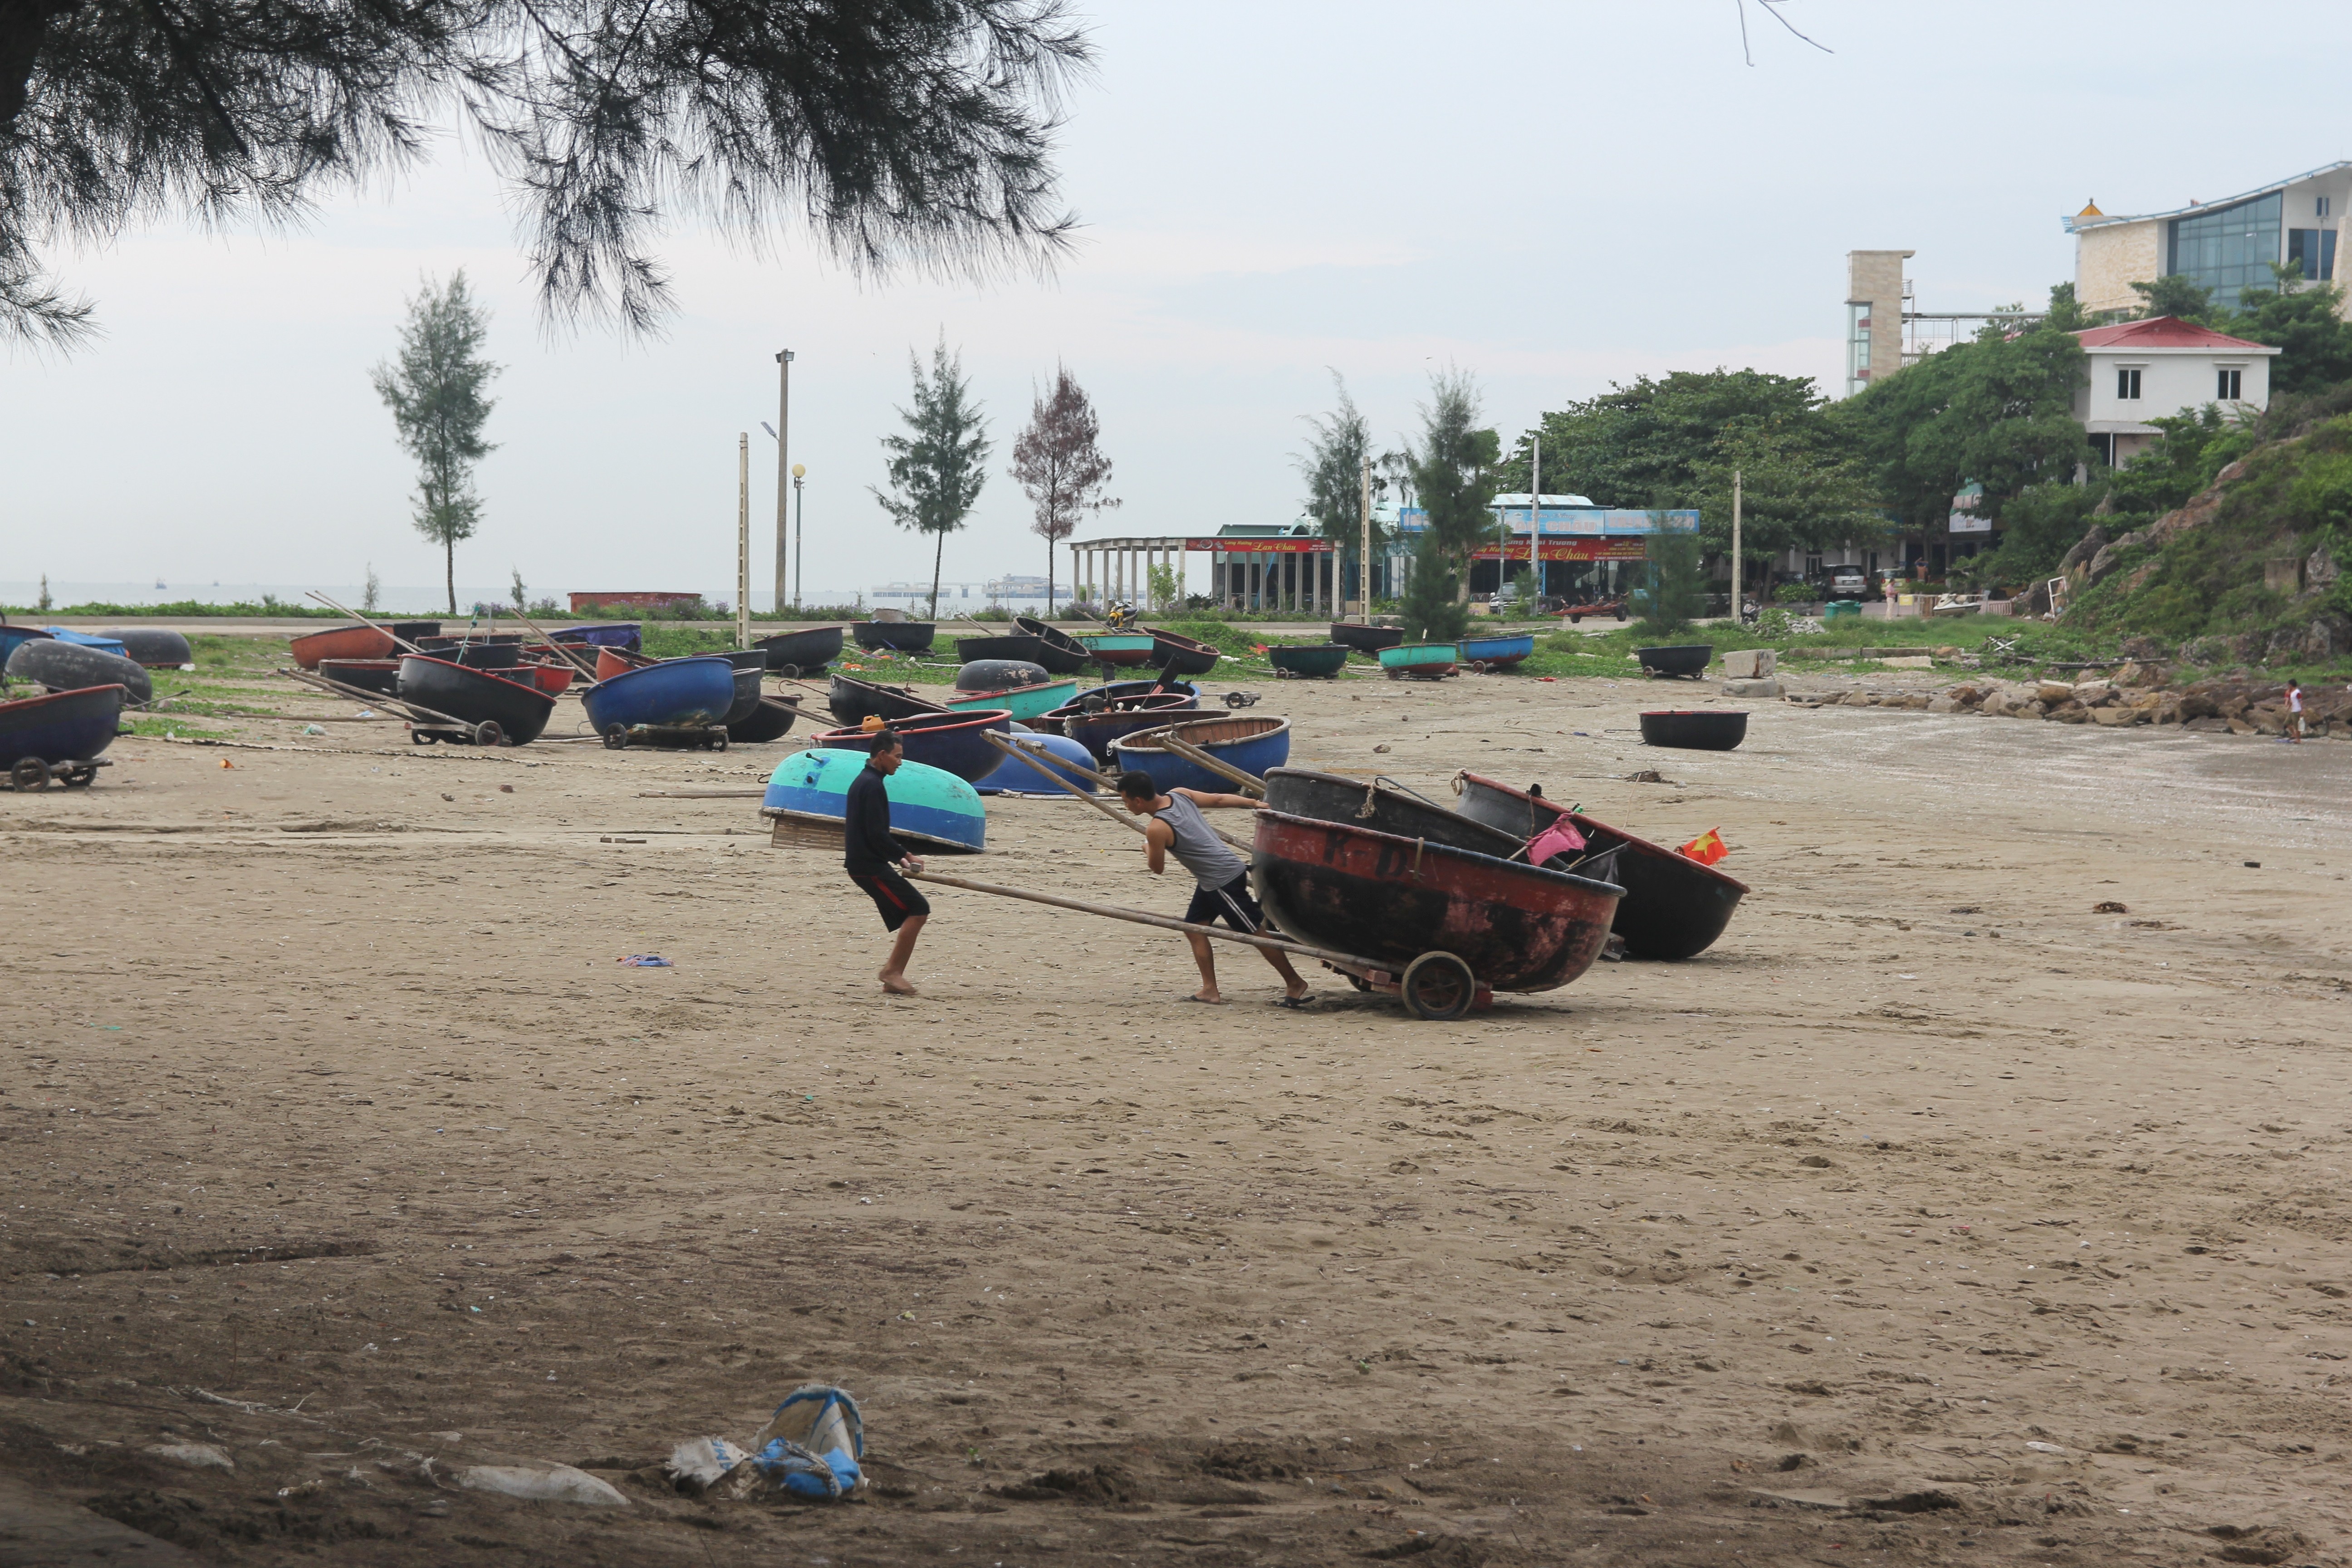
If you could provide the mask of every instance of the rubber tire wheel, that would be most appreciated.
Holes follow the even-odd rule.
[[[1580,625],[1581,617],[1577,616],[1571,616],[1568,617],[1569,625],[1575,626]]]
[[[12,786],[20,793],[42,790],[48,786],[51,775],[47,763],[39,758],[28,757],[20,760],[14,765],[10,776]]]
[[[1223,695],[1223,702],[1230,710],[1237,710],[1244,705],[1241,692],[1230,691]]]
[[[70,770],[64,776],[62,782],[67,788],[85,787],[93,783],[97,773],[95,767],[82,767]]]
[[[1454,1021],[1467,1015],[1476,995],[1476,978],[1465,962],[1448,952],[1434,951],[1418,955],[1406,968],[1401,979],[1401,996],[1412,1016],[1428,1021]]]
[[[1627,620],[1627,615],[1624,610],[1621,609],[1615,612],[1615,617],[1618,622],[1622,623]]]
[[[437,737],[425,731],[413,728],[410,732],[413,744],[421,746],[434,744]]]
[[[621,751],[625,749],[627,742],[627,732],[625,727],[616,724],[606,731],[603,737],[603,743],[606,749]]]
[[[729,735],[722,728],[710,742],[712,751],[722,752],[728,750],[730,740]]]
[[[476,725],[471,732],[471,739],[475,744],[488,747],[496,747],[503,744],[505,741],[504,731],[495,721],[483,721]]]

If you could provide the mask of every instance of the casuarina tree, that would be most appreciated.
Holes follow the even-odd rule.
[[[1099,422],[1087,396],[1066,368],[1058,366],[1053,393],[1035,398],[1031,423],[1014,442],[1011,472],[1035,509],[1032,530],[1048,544],[1046,616],[1052,616],[1055,544],[1074,533],[1082,517],[1121,505],[1120,500],[1105,494],[1113,466],[1098,448]]]
[[[1052,160],[1062,89],[1091,54],[1062,0],[647,0],[618,8],[604,0],[0,0],[0,338],[68,344],[89,331],[89,306],[45,276],[35,247],[56,237],[101,244],[146,219],[195,213],[211,224],[283,225],[320,200],[425,163],[451,119],[482,146],[512,190],[539,290],[551,316],[606,315],[645,329],[668,307],[668,284],[653,237],[682,219],[703,221],[758,247],[799,222],[853,268],[981,275],[1051,261],[1067,243]]]
[[[992,448],[985,435],[985,420],[973,400],[958,355],[950,356],[942,338],[936,346],[929,376],[910,351],[914,406],[898,410],[908,427],[906,434],[883,437],[890,490],[868,488],[897,525],[935,537],[935,558],[929,616],[935,619],[945,536],[962,528],[985,483],[985,461]]]
[[[429,280],[410,303],[396,360],[379,364],[373,374],[374,388],[393,413],[399,443],[419,464],[414,522],[422,534],[444,547],[449,614],[457,613],[454,584],[454,546],[475,534],[481,503],[471,484],[474,464],[495,448],[482,436],[494,404],[483,392],[501,368],[482,357],[489,313],[473,300],[461,268],[443,289]]]
[[[1412,486],[1424,510],[1426,530],[1457,573],[1457,593],[1466,593],[1466,564],[1472,551],[1488,542],[1493,521],[1487,506],[1493,476],[1499,460],[1499,440],[1494,429],[1477,427],[1482,410],[1475,382],[1467,373],[1449,370],[1433,377],[1431,401],[1422,405],[1423,429],[1421,443],[1412,456]]]

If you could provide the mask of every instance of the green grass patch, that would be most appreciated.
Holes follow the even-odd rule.
[[[185,720],[171,717],[139,716],[130,719],[130,727],[134,736],[149,738],[187,737],[192,738],[221,738],[235,734],[235,731],[203,727],[192,724]]]

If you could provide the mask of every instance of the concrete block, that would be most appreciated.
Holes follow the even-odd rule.
[[[1768,678],[1775,675],[1777,668],[1777,650],[1769,648],[1732,650],[1722,657],[1726,676],[1730,679],[1749,679]]]
[[[1721,689],[1726,696],[1761,699],[1775,699],[1783,695],[1783,688],[1777,679],[1768,678],[1759,679],[1736,679],[1724,681]]]

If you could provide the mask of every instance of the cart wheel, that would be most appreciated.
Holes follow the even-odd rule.
[[[437,737],[424,730],[412,728],[410,732],[413,744],[421,746],[433,744]]]
[[[1568,617],[1569,623],[1572,626],[1576,626],[1580,624],[1580,616],[1571,615]]]
[[[1223,705],[1230,709],[1237,710],[1244,705],[1243,694],[1237,691],[1228,691],[1223,698]]]
[[[1360,993],[1370,993],[1373,989],[1371,983],[1351,972],[1342,971],[1343,976],[1353,989]]]
[[[47,789],[50,780],[50,771],[45,761],[37,757],[26,757],[18,761],[12,769],[10,776],[12,785],[17,792],[30,792]]]
[[[624,750],[627,742],[627,732],[625,727],[615,724],[605,731],[603,737],[603,742],[605,748],[616,751]]]
[[[72,768],[63,777],[63,783],[67,788],[85,787],[91,784],[97,775],[97,768],[89,766]]]
[[[475,726],[471,735],[473,742],[485,747],[495,747],[504,743],[504,731],[495,721],[484,721]]]
[[[728,749],[730,737],[725,730],[721,729],[715,733],[710,742],[711,750],[723,752]]]
[[[1627,619],[1627,614],[1622,607],[1614,613],[1616,620],[1622,623]]]
[[[1405,1006],[1414,1016],[1430,1021],[1451,1021],[1466,1016],[1475,995],[1476,981],[1467,963],[1456,956],[1444,952],[1430,952],[1416,957],[1402,973],[1401,989]]]

